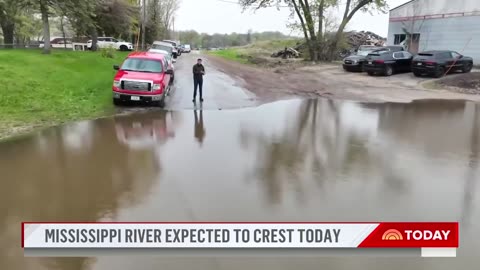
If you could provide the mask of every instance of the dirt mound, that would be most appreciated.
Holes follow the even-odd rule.
[[[471,73],[458,75],[454,76],[446,77],[438,81],[438,84],[442,86],[456,88],[456,91],[462,92],[464,93],[480,95],[480,72],[473,72]]]

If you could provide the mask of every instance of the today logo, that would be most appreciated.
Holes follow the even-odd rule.
[[[382,235],[382,240],[394,241],[409,240],[422,241],[437,240],[444,241],[448,240],[451,230],[405,230],[404,233],[406,237],[403,237],[403,235],[400,231],[393,229],[389,229]]]

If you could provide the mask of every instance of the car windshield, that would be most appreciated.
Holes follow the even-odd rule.
[[[362,56],[366,56],[373,51],[374,51],[374,48],[367,48],[369,49],[363,48],[364,49],[360,48],[357,52],[357,55]]]
[[[121,70],[128,71],[144,72],[153,73],[160,73],[163,71],[161,62],[156,60],[145,59],[133,58],[128,58],[123,64]]]
[[[377,47],[371,46],[360,46],[358,50],[361,51],[371,51],[375,49]]]
[[[166,51],[170,53],[172,52],[172,47],[166,45],[158,44],[153,44],[151,48],[154,49],[158,50],[162,50]]]
[[[384,54],[390,51],[389,49],[378,49],[380,50],[375,50],[370,53],[373,55],[377,55]]]

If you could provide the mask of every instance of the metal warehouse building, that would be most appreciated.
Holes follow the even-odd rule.
[[[452,50],[474,58],[474,64],[480,65],[480,0],[413,0],[391,10],[390,11],[388,45],[404,45],[410,52],[415,53],[427,50]]]

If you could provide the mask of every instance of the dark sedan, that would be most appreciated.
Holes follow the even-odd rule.
[[[356,54],[346,57],[343,61],[343,66],[344,70],[351,72],[359,72],[363,71],[363,64],[364,64],[366,60],[366,56],[373,51],[377,49],[380,49],[380,47],[364,45],[363,45],[358,48]]]
[[[473,66],[473,59],[470,57],[464,56],[454,51],[428,51],[417,54],[413,59],[411,68],[415,76],[420,76],[425,75],[432,76],[438,78],[443,77],[446,73],[451,72],[460,71],[464,73],[467,73],[471,71]]]
[[[410,72],[413,55],[406,51],[380,50],[372,52],[368,55],[366,59],[367,61],[364,65],[364,70],[371,76],[377,74],[381,74],[386,76],[390,76],[396,73],[405,72]]]

